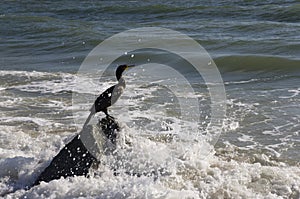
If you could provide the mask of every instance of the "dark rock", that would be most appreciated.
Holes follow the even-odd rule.
[[[80,138],[80,134],[72,139],[53,159],[50,164],[40,175],[35,182],[34,185],[38,185],[41,181],[48,182],[52,180],[62,178],[60,177],[83,176],[87,176],[90,168],[93,164],[97,163],[97,159],[90,152],[86,147]],[[103,132],[102,132],[105,136],[111,143],[115,145],[116,143],[117,131],[121,130],[118,124],[114,119],[110,117],[106,117],[101,120],[99,124]]]

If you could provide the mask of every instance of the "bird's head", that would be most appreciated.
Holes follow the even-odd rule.
[[[116,71],[116,77],[118,81],[119,81],[122,76],[122,73],[129,68],[134,67],[134,65],[129,65],[123,64],[125,65],[119,65]]]

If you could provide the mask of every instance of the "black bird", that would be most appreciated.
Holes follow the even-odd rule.
[[[134,66],[135,65],[119,65],[116,71],[116,77],[119,83],[113,86],[112,86],[106,90],[101,94],[98,96],[90,110],[90,114],[85,122],[83,127],[85,127],[89,122],[92,116],[96,113],[101,111],[105,113],[107,117],[114,118],[107,113],[107,108],[114,104],[119,98],[122,94],[126,86],[125,81],[122,77],[123,72],[127,69]]]

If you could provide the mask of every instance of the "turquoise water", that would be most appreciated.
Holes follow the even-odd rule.
[[[76,73],[87,54],[102,41],[117,33],[134,28],[158,26],[175,30],[186,34],[201,44],[213,58],[221,73],[226,91],[227,116],[224,131],[216,145],[212,156],[202,159],[196,154],[204,148],[193,147],[193,140],[189,143],[191,154],[181,151],[180,143],[173,150],[168,151],[168,143],[155,139],[146,141],[139,137],[130,138],[140,152],[141,156],[146,157],[154,151],[161,149],[158,153],[172,169],[172,176],[162,177],[156,182],[146,177],[136,178],[123,175],[113,176],[107,168],[100,168],[97,175],[88,179],[76,177],[72,180],[62,179],[39,186],[29,191],[21,190],[5,196],[9,198],[39,198],[43,197],[70,198],[129,198],[161,197],[220,198],[277,198],[281,197],[300,198],[300,172],[299,168],[300,154],[300,107],[300,6],[299,1],[270,0],[261,2],[257,0],[237,1],[155,1],[0,1],[0,171],[0,194],[4,194],[12,189],[23,188],[33,182],[38,174],[37,169],[45,167],[51,159],[59,150],[78,130],[73,118],[84,118],[87,113],[80,111],[81,107],[72,106],[72,94],[95,96],[114,83],[114,78],[107,82],[96,82],[94,89],[88,86],[94,81],[86,77],[78,77]],[[127,73],[126,78],[128,86],[120,101],[126,104],[134,122],[147,125],[161,133],[165,133],[166,129],[175,129],[182,124],[175,117],[177,108],[168,96],[170,91],[141,83],[142,76],[133,76],[134,73]],[[195,74],[186,75],[200,92],[200,99],[202,112],[209,114],[209,99],[205,85],[193,79]],[[144,166],[144,160],[130,155],[123,160]],[[118,117],[123,107],[119,104],[111,108],[112,115]],[[136,134],[125,127],[124,137],[129,137]],[[168,110],[158,117],[154,111]],[[175,155],[170,160],[170,154],[178,153],[179,158]],[[90,107],[89,102],[78,106]],[[175,62],[171,59],[169,65]]]

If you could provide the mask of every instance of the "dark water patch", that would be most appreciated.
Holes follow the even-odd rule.
[[[271,5],[267,5],[262,8],[265,10],[265,11],[259,14],[259,18],[260,17],[265,20],[282,22],[299,23],[300,21],[300,4],[298,3],[294,3],[296,4],[284,5],[275,5],[277,6]]]
[[[249,55],[245,56],[226,56],[213,59],[221,71],[227,72],[234,71],[241,71],[245,72],[252,71],[280,71],[287,72],[300,71],[300,60],[290,59],[285,58],[281,57],[259,56],[251,55]]]

